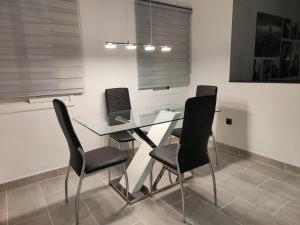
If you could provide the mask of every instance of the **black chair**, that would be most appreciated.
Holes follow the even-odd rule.
[[[127,205],[128,203],[128,179],[125,166],[125,162],[128,160],[126,154],[118,149],[111,147],[104,147],[93,150],[86,152],[83,151],[82,147],[78,138],[74,130],[66,107],[64,103],[60,100],[54,99],[53,103],[57,118],[61,127],[68,144],[70,153],[70,158],[66,176],[65,181],[65,201],[68,202],[68,179],[71,166],[76,174],[80,177],[77,189],[75,204],[76,224],[79,224],[79,210],[80,192],[83,179],[88,176],[92,175],[102,170],[118,165],[122,166],[123,173],[125,177],[126,183]]]
[[[211,170],[214,190],[214,195],[215,205],[217,205],[217,200],[216,183],[213,168],[209,156],[207,146],[215,111],[216,100],[216,96],[206,96],[202,97],[196,97],[188,99],[185,105],[185,111],[182,130],[179,144],[172,144],[158,147],[149,153],[152,158],[150,174],[150,185],[153,182],[152,172],[154,160],[159,161],[168,169],[174,173],[177,174],[181,189],[183,221],[185,222],[185,202],[183,185],[184,179],[184,173],[206,164],[209,164]],[[152,184],[150,186],[150,195],[152,195]]]
[[[117,113],[115,112],[128,111],[128,112],[131,110],[131,106],[128,88],[113,88],[111,89],[106,89],[105,92],[105,97],[107,113],[107,117],[110,118],[110,115]],[[111,134],[110,133],[109,140],[109,146],[111,138],[119,144],[119,150],[121,147],[121,143],[131,142],[132,147],[131,149],[130,156],[133,157],[134,155],[134,143],[135,139],[126,131],[122,131]],[[111,121],[109,120],[110,125],[116,125],[116,121]],[[128,113],[129,114],[125,115],[125,119],[130,119],[130,113]],[[124,114],[122,116],[124,119]]]
[[[217,86],[202,85],[198,85],[197,87],[196,94],[197,97],[206,96],[217,96],[218,88]],[[216,160],[216,164],[218,165],[217,148],[215,137],[213,132],[211,129],[210,134],[210,135],[212,138],[214,146]],[[171,135],[176,137],[179,138],[181,137],[182,128],[176,128],[172,131]]]

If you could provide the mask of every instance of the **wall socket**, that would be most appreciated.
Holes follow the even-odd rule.
[[[230,118],[226,118],[226,124],[228,125],[232,125],[232,119]]]

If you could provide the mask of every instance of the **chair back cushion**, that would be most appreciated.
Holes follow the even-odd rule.
[[[68,144],[70,152],[70,164],[71,166],[78,175],[80,175],[83,162],[82,157],[79,151],[78,152],[78,148],[82,148],[79,140],[74,130],[68,113],[67,108],[63,102],[57,99],[54,99],[53,102],[54,107],[57,118]]]
[[[181,172],[185,172],[193,169],[205,164],[209,162],[207,151],[207,146],[214,117],[216,101],[216,96],[205,96],[201,97],[197,97],[191,98],[186,101],[185,108],[183,124],[180,142],[181,146],[178,153],[178,161]]]
[[[106,89],[105,92],[105,96],[106,106],[108,121],[110,125],[114,125],[121,124],[113,119],[115,117],[120,114],[121,117],[125,119],[130,119],[130,114],[131,106],[128,88],[114,88],[110,89]]]
[[[196,97],[206,96],[217,95],[218,89],[218,87],[217,86],[203,85],[199,85],[197,86]]]

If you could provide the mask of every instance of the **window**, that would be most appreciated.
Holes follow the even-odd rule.
[[[191,9],[184,8],[156,2],[152,2],[152,33],[153,45],[156,46],[156,50],[151,52],[146,51],[141,47],[137,49],[138,75],[138,89],[153,89],[166,87],[187,86],[190,82],[190,43]],[[136,31],[137,43],[142,44],[147,44],[151,43],[151,24],[150,1],[136,0],[135,4],[136,18]],[[169,45],[172,49],[170,52],[162,52],[159,47],[159,46]]]
[[[23,99],[27,99],[32,97],[74,94],[82,93],[84,90],[84,86],[82,66],[82,55],[81,38],[79,25],[78,6],[77,0],[2,0],[0,2],[0,101]]]

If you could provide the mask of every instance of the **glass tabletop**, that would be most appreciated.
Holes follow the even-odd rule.
[[[100,136],[102,136],[121,131],[136,129],[169,122],[174,121],[182,120],[184,115],[184,105],[176,104],[169,104],[162,106],[148,107],[138,108],[130,110],[115,112],[108,115],[99,114],[74,117],[73,120]]]

